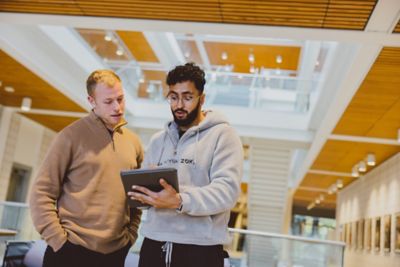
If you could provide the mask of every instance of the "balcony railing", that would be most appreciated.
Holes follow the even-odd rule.
[[[230,256],[231,266],[240,267],[336,267],[343,267],[344,242],[324,241],[301,237],[248,230],[238,229],[229,229],[231,237],[231,243],[224,246]],[[0,228],[12,230],[17,232],[16,236],[3,237],[3,241],[8,239],[23,240],[37,240],[41,238],[33,228],[28,205],[22,203],[0,202]],[[136,257],[141,245],[143,237],[139,237],[136,243],[131,250],[131,257]],[[0,258],[4,252],[4,242],[1,242]]]

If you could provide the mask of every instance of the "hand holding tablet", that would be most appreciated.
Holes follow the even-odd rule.
[[[144,207],[153,206],[157,208],[174,208],[179,207],[181,201],[178,192],[179,192],[179,188],[176,169],[170,168],[160,168],[156,169],[141,169],[137,170],[121,171],[121,178],[126,192],[128,196],[128,204],[132,207]]]

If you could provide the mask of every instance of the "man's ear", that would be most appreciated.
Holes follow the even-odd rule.
[[[205,94],[203,93],[200,97],[200,105],[202,106],[205,102]]]
[[[96,106],[95,101],[93,97],[89,95],[88,98],[88,100],[90,104],[92,107],[92,108],[96,108],[94,107]]]

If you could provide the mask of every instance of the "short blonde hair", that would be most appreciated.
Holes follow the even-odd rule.
[[[107,84],[105,85],[112,87],[118,82],[122,82],[121,81],[119,77],[116,73],[111,70],[96,70],[90,74],[87,80],[86,85],[88,95],[92,96],[93,92],[98,84],[101,83]]]

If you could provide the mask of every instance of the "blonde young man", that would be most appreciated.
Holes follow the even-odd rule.
[[[128,193],[132,198],[151,205],[141,231],[145,238],[140,253],[139,267],[223,267],[224,261],[223,244],[228,242],[228,224],[230,213],[238,198],[240,191],[240,181],[242,174],[243,154],[242,147],[239,137],[222,115],[215,111],[201,111],[206,97],[203,93],[205,82],[205,73],[197,66],[191,63],[187,63],[172,70],[168,73],[167,80],[169,87],[168,99],[174,120],[167,123],[164,130],[154,135],[147,149],[143,165],[147,167],[155,166],[173,167],[178,170],[178,176],[180,193],[178,193],[161,178],[160,183],[165,189],[159,192],[153,192],[143,187],[132,188],[142,193],[132,191]]]
[[[137,231],[141,213],[137,210],[128,208],[122,183],[119,176],[120,170],[139,168],[143,157],[143,151],[139,138],[129,130],[123,127],[126,123],[123,117],[125,108],[124,94],[120,79],[114,72],[107,70],[96,70],[87,79],[88,100],[93,108],[89,115],[71,124],[58,133],[49,150],[39,172],[33,187],[30,202],[32,219],[36,228],[48,245],[44,258],[43,267],[51,267],[78,267],[82,266],[111,267],[123,267],[128,250],[137,238]]]

